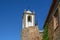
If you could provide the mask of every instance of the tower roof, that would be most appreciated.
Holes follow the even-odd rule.
[[[27,11],[25,8],[24,12],[27,13],[33,13],[28,9]]]
[[[32,12],[28,10],[28,11],[25,12],[27,13],[32,13]]]

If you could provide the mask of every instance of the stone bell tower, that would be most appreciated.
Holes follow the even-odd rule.
[[[40,40],[39,32],[38,27],[39,26],[35,25],[35,12],[33,12],[29,10],[25,10],[24,13],[22,20],[22,40]]]
[[[35,17],[34,12],[32,12],[29,10],[25,11],[27,10],[24,11],[23,20],[22,27],[25,28],[27,28],[31,26],[35,26]]]

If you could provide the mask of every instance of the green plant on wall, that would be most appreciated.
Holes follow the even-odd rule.
[[[44,28],[43,35],[43,40],[48,40],[48,24],[47,22]]]

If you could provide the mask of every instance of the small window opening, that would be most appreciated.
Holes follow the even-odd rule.
[[[31,18],[32,20],[31,16],[28,16],[28,21],[32,22],[30,21],[32,21]]]

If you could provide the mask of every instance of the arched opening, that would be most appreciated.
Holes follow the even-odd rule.
[[[32,21],[32,17],[30,16],[28,16],[28,21],[31,22]]]

